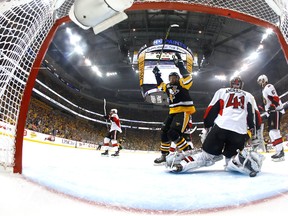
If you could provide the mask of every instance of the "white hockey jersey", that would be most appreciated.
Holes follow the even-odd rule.
[[[247,134],[247,128],[254,128],[254,115],[252,109],[251,97],[244,91],[240,89],[228,88],[221,88],[216,92],[204,114],[204,124],[205,128],[212,127],[215,123],[221,128],[239,133],[240,134]]]
[[[119,117],[117,114],[113,113],[110,117],[111,126],[110,128],[110,132],[115,130],[120,132],[121,134],[122,132],[121,125]]]
[[[274,103],[276,110],[281,112],[283,115],[285,112],[283,108],[283,105],[279,97],[275,88],[272,84],[267,84],[262,91],[263,101],[265,107],[265,111],[268,111],[270,106],[273,106]]]

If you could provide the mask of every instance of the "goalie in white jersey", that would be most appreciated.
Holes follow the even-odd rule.
[[[204,126],[207,130],[206,137],[203,144],[203,151],[197,154],[183,154],[182,160],[179,163],[179,158],[173,161],[174,164],[166,164],[171,167],[173,172],[183,172],[196,169],[205,166],[210,166],[222,159],[224,154],[226,161],[226,170],[231,171],[236,171],[247,174],[253,177],[261,170],[263,156],[255,152],[247,152],[244,149],[247,138],[247,127],[253,134],[254,126],[254,114],[250,95],[246,92],[242,90],[243,83],[240,77],[234,77],[231,81],[231,88],[222,88],[217,91],[205,112],[204,119]]]
[[[118,113],[117,109],[111,109],[111,110],[109,114],[110,115],[104,116],[105,119],[110,120],[111,124],[110,129],[106,136],[105,135],[104,142],[102,148],[102,149],[106,151],[100,154],[104,156],[108,156],[109,146],[110,141],[112,145],[112,146],[115,151],[115,153],[110,156],[112,156],[117,157],[115,156],[119,156],[119,144],[117,140],[118,133],[122,133],[121,125],[119,117],[117,113]]]
[[[260,75],[257,80],[257,83],[263,88],[262,90],[263,102],[265,107],[266,115],[268,118],[268,126],[269,136],[272,143],[276,151],[276,154],[272,155],[271,157],[273,161],[283,161],[285,156],[284,151],[283,144],[283,140],[280,131],[280,124],[281,116],[285,113],[282,102],[281,101],[277,93],[275,88],[272,84],[268,84],[268,79],[266,75]]]

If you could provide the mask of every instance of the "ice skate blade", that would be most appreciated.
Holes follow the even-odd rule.
[[[285,157],[280,157],[282,158],[272,158],[273,163],[274,162],[278,162],[285,161]]]

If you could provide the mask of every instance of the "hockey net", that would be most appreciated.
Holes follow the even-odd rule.
[[[0,117],[0,167],[13,168],[14,172],[22,173],[22,146],[26,117],[31,94],[39,68],[50,42],[53,38],[53,34],[61,23],[68,20],[67,15],[75,0],[67,0],[59,7],[54,7],[62,1],[52,0],[1,0],[0,5],[0,68],[1,72],[0,77],[0,100],[1,104]],[[164,1],[158,0],[151,1],[139,0],[135,0],[133,6],[128,10],[162,9],[171,10],[185,10],[202,12],[220,15],[242,20],[266,27],[272,27],[276,33],[282,46],[286,59],[288,59],[288,19],[287,4],[282,0],[237,1],[233,0],[210,0]]]

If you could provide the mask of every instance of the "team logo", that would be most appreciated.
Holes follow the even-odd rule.
[[[168,90],[169,94],[169,98],[172,103],[173,101],[174,100],[176,95],[179,93],[179,88],[178,90],[177,86],[169,86]]]

